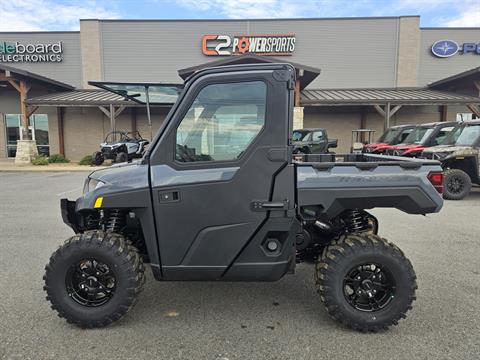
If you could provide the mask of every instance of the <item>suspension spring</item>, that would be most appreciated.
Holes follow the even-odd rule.
[[[120,231],[125,225],[125,213],[118,209],[113,209],[112,211],[111,209],[106,225],[106,229],[107,231],[116,232],[120,232]]]
[[[350,233],[360,232],[368,230],[369,226],[368,220],[364,214],[364,213],[356,209],[354,209],[345,211],[342,217],[345,223],[346,229]]]

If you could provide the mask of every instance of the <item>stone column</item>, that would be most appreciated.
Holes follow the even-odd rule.
[[[36,141],[32,140],[17,140],[17,147],[15,161],[15,165],[30,165],[33,158],[38,155],[38,149],[37,151]]]
[[[302,129],[304,126],[304,107],[294,107],[293,120],[293,129]]]
[[[419,25],[420,20],[419,16],[399,17],[398,34],[398,50],[396,82],[396,87],[413,87],[418,86],[418,81],[417,77],[418,73],[420,55],[421,33]]]

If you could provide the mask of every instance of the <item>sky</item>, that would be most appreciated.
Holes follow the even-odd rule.
[[[0,31],[66,31],[79,29],[79,19],[232,19],[279,18],[384,16],[421,15],[421,27],[480,27],[480,0],[320,0],[123,0],[0,0]]]

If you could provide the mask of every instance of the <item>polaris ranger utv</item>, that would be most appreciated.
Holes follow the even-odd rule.
[[[47,298],[60,317],[81,327],[103,327],[119,319],[133,306],[145,282],[144,263],[148,263],[156,280],[247,281],[275,281],[294,271],[298,262],[314,262],[315,284],[328,313],[336,320],[351,328],[363,331],[377,331],[396,324],[411,307],[417,286],[415,273],[410,262],[399,248],[377,235],[378,221],[364,209],[377,207],[394,207],[411,214],[437,213],[442,207],[442,170],[437,161],[389,157],[369,154],[319,155],[317,161],[293,162],[291,143],[295,71],[289,64],[254,64],[201,70],[190,77],[142,160],[92,172],[85,181],[84,194],[75,201],[61,200],[63,221],[76,233],[52,254],[44,275]],[[140,102],[141,96],[124,91],[124,96]]]
[[[479,164],[480,146],[480,121],[467,121],[461,124],[453,131],[448,136],[441,145],[435,146],[425,149],[422,153],[422,158],[439,160],[444,168],[445,185],[444,198],[451,200],[461,200],[469,194],[473,183],[480,184]]]

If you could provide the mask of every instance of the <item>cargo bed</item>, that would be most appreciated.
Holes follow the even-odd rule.
[[[431,173],[440,173],[442,169],[439,162],[431,160],[406,158],[371,154],[314,154],[295,156],[297,183],[297,196],[298,206],[320,205],[324,212],[330,217],[336,216],[344,210],[353,208],[364,209],[369,209],[377,207],[393,207],[411,214],[424,214],[439,211],[443,204],[443,200],[429,178]]]

